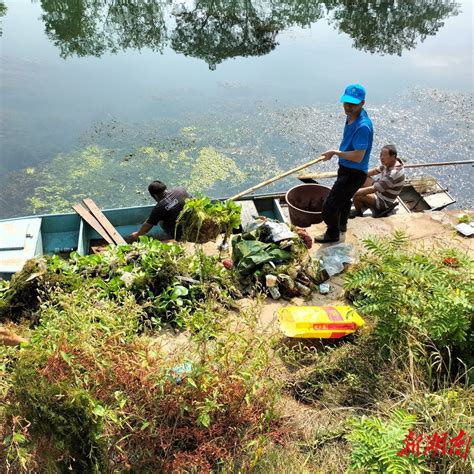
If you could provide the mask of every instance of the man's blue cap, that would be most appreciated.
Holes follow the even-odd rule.
[[[366,92],[363,86],[359,84],[349,84],[346,88],[344,93],[339,102],[345,102],[355,104],[360,104],[365,98]]]

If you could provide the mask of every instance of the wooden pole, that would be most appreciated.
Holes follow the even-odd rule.
[[[433,163],[429,163],[407,164],[403,167],[407,169],[430,167],[443,166],[460,165],[465,164],[470,164],[474,165],[474,160],[463,160],[461,161],[441,162]],[[299,175],[298,178],[305,179],[317,179],[332,178],[337,176],[337,172],[322,172],[320,173],[310,173]]]
[[[289,175],[290,175],[308,167],[318,163],[324,160],[325,156],[321,156],[307,163],[276,176],[272,178],[262,182],[237,194],[228,199],[231,200],[236,200],[260,188],[270,184]]]
[[[424,167],[443,166],[457,165],[466,164],[474,164],[474,160],[464,160],[460,161],[444,162],[424,163],[412,164],[408,164],[403,167],[407,168],[420,168]]]

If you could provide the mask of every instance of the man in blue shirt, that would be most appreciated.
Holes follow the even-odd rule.
[[[347,117],[339,150],[329,150],[324,153],[325,161],[329,160],[336,154],[339,158],[339,166],[337,179],[324,203],[322,212],[324,221],[328,228],[323,235],[315,237],[315,242],[323,243],[339,241],[340,232],[346,232],[348,219],[351,207],[351,200],[356,191],[364,184],[367,176],[370,155],[373,139],[373,124],[364,108],[366,91],[360,84],[350,84],[346,88],[344,93],[340,100],[343,104],[344,110]]]

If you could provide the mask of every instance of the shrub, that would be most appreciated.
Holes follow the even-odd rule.
[[[274,410],[276,383],[272,380],[267,337],[254,333],[254,315],[240,315],[247,323],[240,330],[217,334],[212,342],[202,337],[196,337],[190,346],[167,355],[145,338],[135,337],[141,310],[130,298],[119,303],[112,300],[102,300],[85,288],[70,295],[55,295],[58,301],[55,305],[43,304],[41,322],[32,335],[30,345],[21,351],[13,371],[13,383],[7,396],[8,406],[1,425],[11,430],[3,442],[10,447],[8,463],[18,462],[13,450],[15,420],[24,420],[24,437],[28,451],[33,457],[26,468],[44,470],[49,466],[55,469],[100,472],[127,467],[138,471],[209,470],[219,467],[253,449],[254,441],[261,436],[271,436],[276,429]]]
[[[432,342],[439,347],[447,346],[458,351],[464,351],[474,342],[474,305],[473,262],[469,257],[454,250],[447,250],[423,254],[407,251],[407,236],[401,232],[396,232],[391,240],[385,240],[374,238],[363,241],[368,251],[363,257],[360,264],[347,273],[344,286],[350,299],[361,312],[375,317],[376,321],[375,333],[381,342],[395,348],[407,345],[407,339],[410,335],[427,344]]]

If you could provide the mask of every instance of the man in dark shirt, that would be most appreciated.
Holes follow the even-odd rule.
[[[163,230],[172,238],[179,238],[182,233],[180,229],[176,229],[176,222],[179,215],[185,204],[185,199],[190,197],[185,188],[181,187],[173,188],[168,190],[165,184],[160,181],[154,181],[147,187],[150,194],[157,202],[146,222],[141,227],[138,231],[131,234],[128,240],[133,241],[137,240],[139,236],[147,234],[151,228],[159,223]]]

